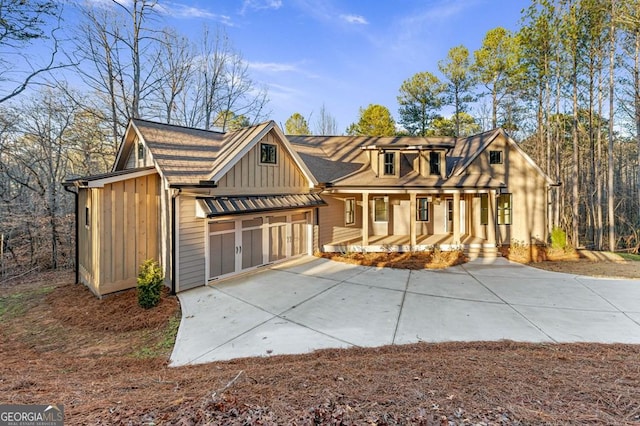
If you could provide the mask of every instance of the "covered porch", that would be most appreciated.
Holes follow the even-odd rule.
[[[462,250],[468,254],[493,255],[497,253],[496,201],[498,190],[488,188],[474,189],[405,190],[401,192],[363,191],[357,194],[351,193],[335,193],[336,197],[344,203],[344,226],[334,226],[334,231],[330,238],[322,241],[321,249],[326,252],[381,252],[394,251],[401,252],[430,250],[437,248],[445,251]]]

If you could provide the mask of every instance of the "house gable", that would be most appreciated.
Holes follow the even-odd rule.
[[[216,180],[217,187],[215,191],[216,195],[270,194],[276,194],[298,192],[296,193],[307,192],[313,185],[294,157],[280,138],[275,130],[271,129],[255,143],[251,144],[251,148],[232,165],[226,173]],[[264,158],[265,155],[273,154],[274,158]]]
[[[209,177],[210,180],[220,186],[220,181],[257,146],[259,150],[262,143],[276,145],[282,159],[290,159],[307,180],[306,190],[317,185],[317,181],[292,146],[285,136],[272,120],[261,125],[243,129],[228,136],[227,140],[225,140],[226,149],[220,153],[213,166],[213,169]],[[263,164],[260,160],[260,153],[252,153],[258,159],[258,163],[254,162],[248,166],[267,166],[269,167],[278,166],[278,164]],[[265,172],[265,177],[269,177],[269,173]]]

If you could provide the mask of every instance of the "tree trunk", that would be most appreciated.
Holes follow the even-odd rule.
[[[616,247],[615,232],[615,215],[614,211],[615,207],[614,188],[614,157],[613,153],[614,143],[614,81],[616,40],[615,27],[615,0],[611,0],[611,13],[609,69],[609,130],[608,153],[608,226],[609,251],[615,251]]]

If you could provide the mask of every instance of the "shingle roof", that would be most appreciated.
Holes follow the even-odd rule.
[[[157,123],[136,119],[131,122],[142,137],[161,171],[170,184],[179,183],[196,183],[206,179],[212,168],[213,164],[225,142],[225,134],[218,132]]]
[[[444,137],[414,137],[410,136],[388,137],[317,136],[286,136],[290,141],[319,182],[350,186],[392,186],[459,187],[466,184],[476,188],[499,187],[503,184],[495,179],[479,176],[453,179],[452,176],[488,145],[500,133],[499,129],[464,138]],[[418,147],[425,149],[447,149],[446,162],[448,180],[432,176],[424,177],[415,172],[402,173],[399,178],[378,178],[369,165],[369,161],[365,149],[400,149]],[[410,170],[413,166],[401,163],[401,170]]]

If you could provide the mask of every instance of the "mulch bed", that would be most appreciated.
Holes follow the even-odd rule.
[[[461,251],[438,251],[412,252],[393,252],[371,253],[354,252],[350,253],[317,253],[316,256],[336,261],[353,264],[367,266],[417,270],[422,269],[441,269],[465,263],[468,260]]]
[[[366,349],[324,350],[305,355],[252,358],[177,368],[167,367],[167,355],[148,357],[135,355],[141,345],[154,344],[148,330],[162,330],[178,309],[176,299],[165,295],[159,311],[138,311],[130,291],[98,301],[84,287],[67,284],[70,275],[47,276],[47,283],[59,286],[46,295],[38,296],[22,316],[0,318],[2,339],[0,345],[0,394],[7,403],[61,403],[65,405],[66,424],[172,424],[185,425],[208,424],[250,425],[255,424],[326,424],[347,425],[374,424],[385,425],[408,424],[436,425],[465,424],[637,424],[640,420],[640,345],[530,344],[509,342],[429,343]],[[23,291],[29,284],[15,287]],[[145,326],[131,325],[143,321]],[[35,278],[30,285],[39,285]],[[151,319],[142,318],[146,312]]]

